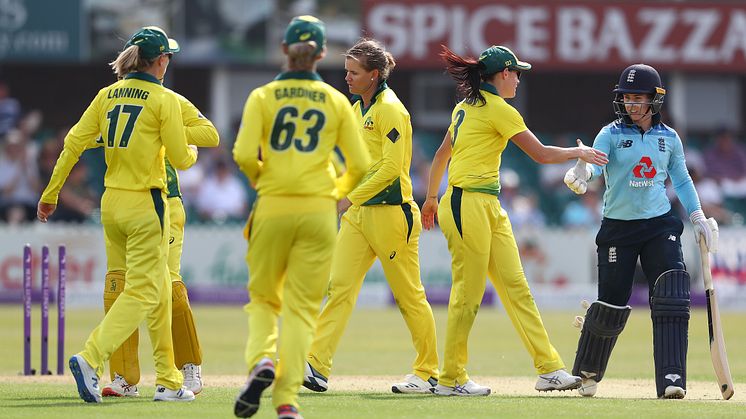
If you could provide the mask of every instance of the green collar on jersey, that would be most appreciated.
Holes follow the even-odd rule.
[[[300,79],[309,80],[324,81],[319,74],[315,72],[305,71],[289,71],[281,73],[275,77],[275,80]]]
[[[372,97],[370,104],[367,108],[364,107],[364,103],[362,103],[362,95],[353,95],[351,99],[353,104],[354,103],[361,100],[361,112],[363,117],[376,101],[377,96],[382,92],[388,88],[386,81],[381,82],[378,87],[378,88]]]
[[[161,84],[161,82],[154,76],[148,73],[142,72],[134,72],[128,74],[123,78],[128,79],[137,79],[155,83],[157,84]]]
[[[495,86],[491,84],[486,82],[482,82],[480,85],[479,89],[482,90],[486,91],[495,95],[499,96],[499,94]]]

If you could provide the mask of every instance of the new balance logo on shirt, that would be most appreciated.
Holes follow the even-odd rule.
[[[617,144],[617,148],[630,148],[633,144],[633,140],[629,140],[621,139]]]

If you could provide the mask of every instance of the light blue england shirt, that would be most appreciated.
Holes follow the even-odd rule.
[[[606,186],[603,198],[603,217],[620,220],[631,220],[648,219],[662,215],[671,210],[671,204],[666,194],[665,179],[670,176],[675,192],[688,214],[701,208],[699,199],[686,166],[682,142],[676,131],[662,123],[658,123],[643,134],[637,126],[624,124],[618,120],[602,128],[594,140],[593,148],[605,152],[608,156],[609,162],[603,167],[592,165],[592,179],[603,174]]]

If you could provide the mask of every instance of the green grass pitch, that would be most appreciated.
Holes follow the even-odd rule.
[[[648,309],[635,308],[615,350],[596,398],[585,399],[572,392],[543,395],[533,390],[535,375],[530,359],[503,310],[486,308],[480,312],[471,335],[468,370],[475,380],[493,388],[494,393],[488,397],[462,398],[391,394],[389,384],[408,373],[414,355],[408,332],[400,315],[395,309],[360,309],[355,311],[338,351],[328,393],[316,394],[303,389],[300,396],[301,412],[307,418],[419,418],[572,417],[651,417],[676,418],[746,417],[746,313],[724,313],[723,319],[731,369],[737,393],[731,401],[721,401],[714,377],[707,342],[706,314],[701,310],[694,311],[690,324],[688,367],[689,392],[685,400],[656,400],[653,380],[651,330]],[[87,405],[79,399],[67,367],[63,377],[22,377],[22,310],[18,306],[0,306],[0,323],[4,340],[0,350],[0,416],[36,418],[124,417],[195,418],[231,417],[234,397],[247,372],[243,357],[247,327],[246,316],[240,307],[194,306],[204,357],[203,373],[207,387],[194,403],[153,403],[153,366],[147,334],[141,333],[141,363],[144,375],[139,399],[105,399],[102,405]],[[573,360],[579,331],[571,326],[573,316],[581,312],[541,312],[551,340],[569,366]],[[96,310],[70,310],[67,317],[66,358],[81,349],[84,340],[100,319],[102,314]],[[39,368],[39,306],[33,306],[32,366]],[[50,311],[50,369],[56,369],[56,312]],[[435,308],[439,348],[442,355],[446,315],[446,308]],[[256,418],[275,418],[268,390]]]

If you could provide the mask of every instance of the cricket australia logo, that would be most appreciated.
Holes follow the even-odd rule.
[[[373,130],[374,128],[374,123],[372,119],[373,118],[369,116],[365,121],[363,127],[364,129],[369,130]]]
[[[633,176],[638,179],[644,179],[639,181],[630,179],[629,186],[636,188],[653,187],[653,179],[657,173],[657,171],[653,165],[652,160],[649,156],[643,156],[638,163],[633,169]]]

